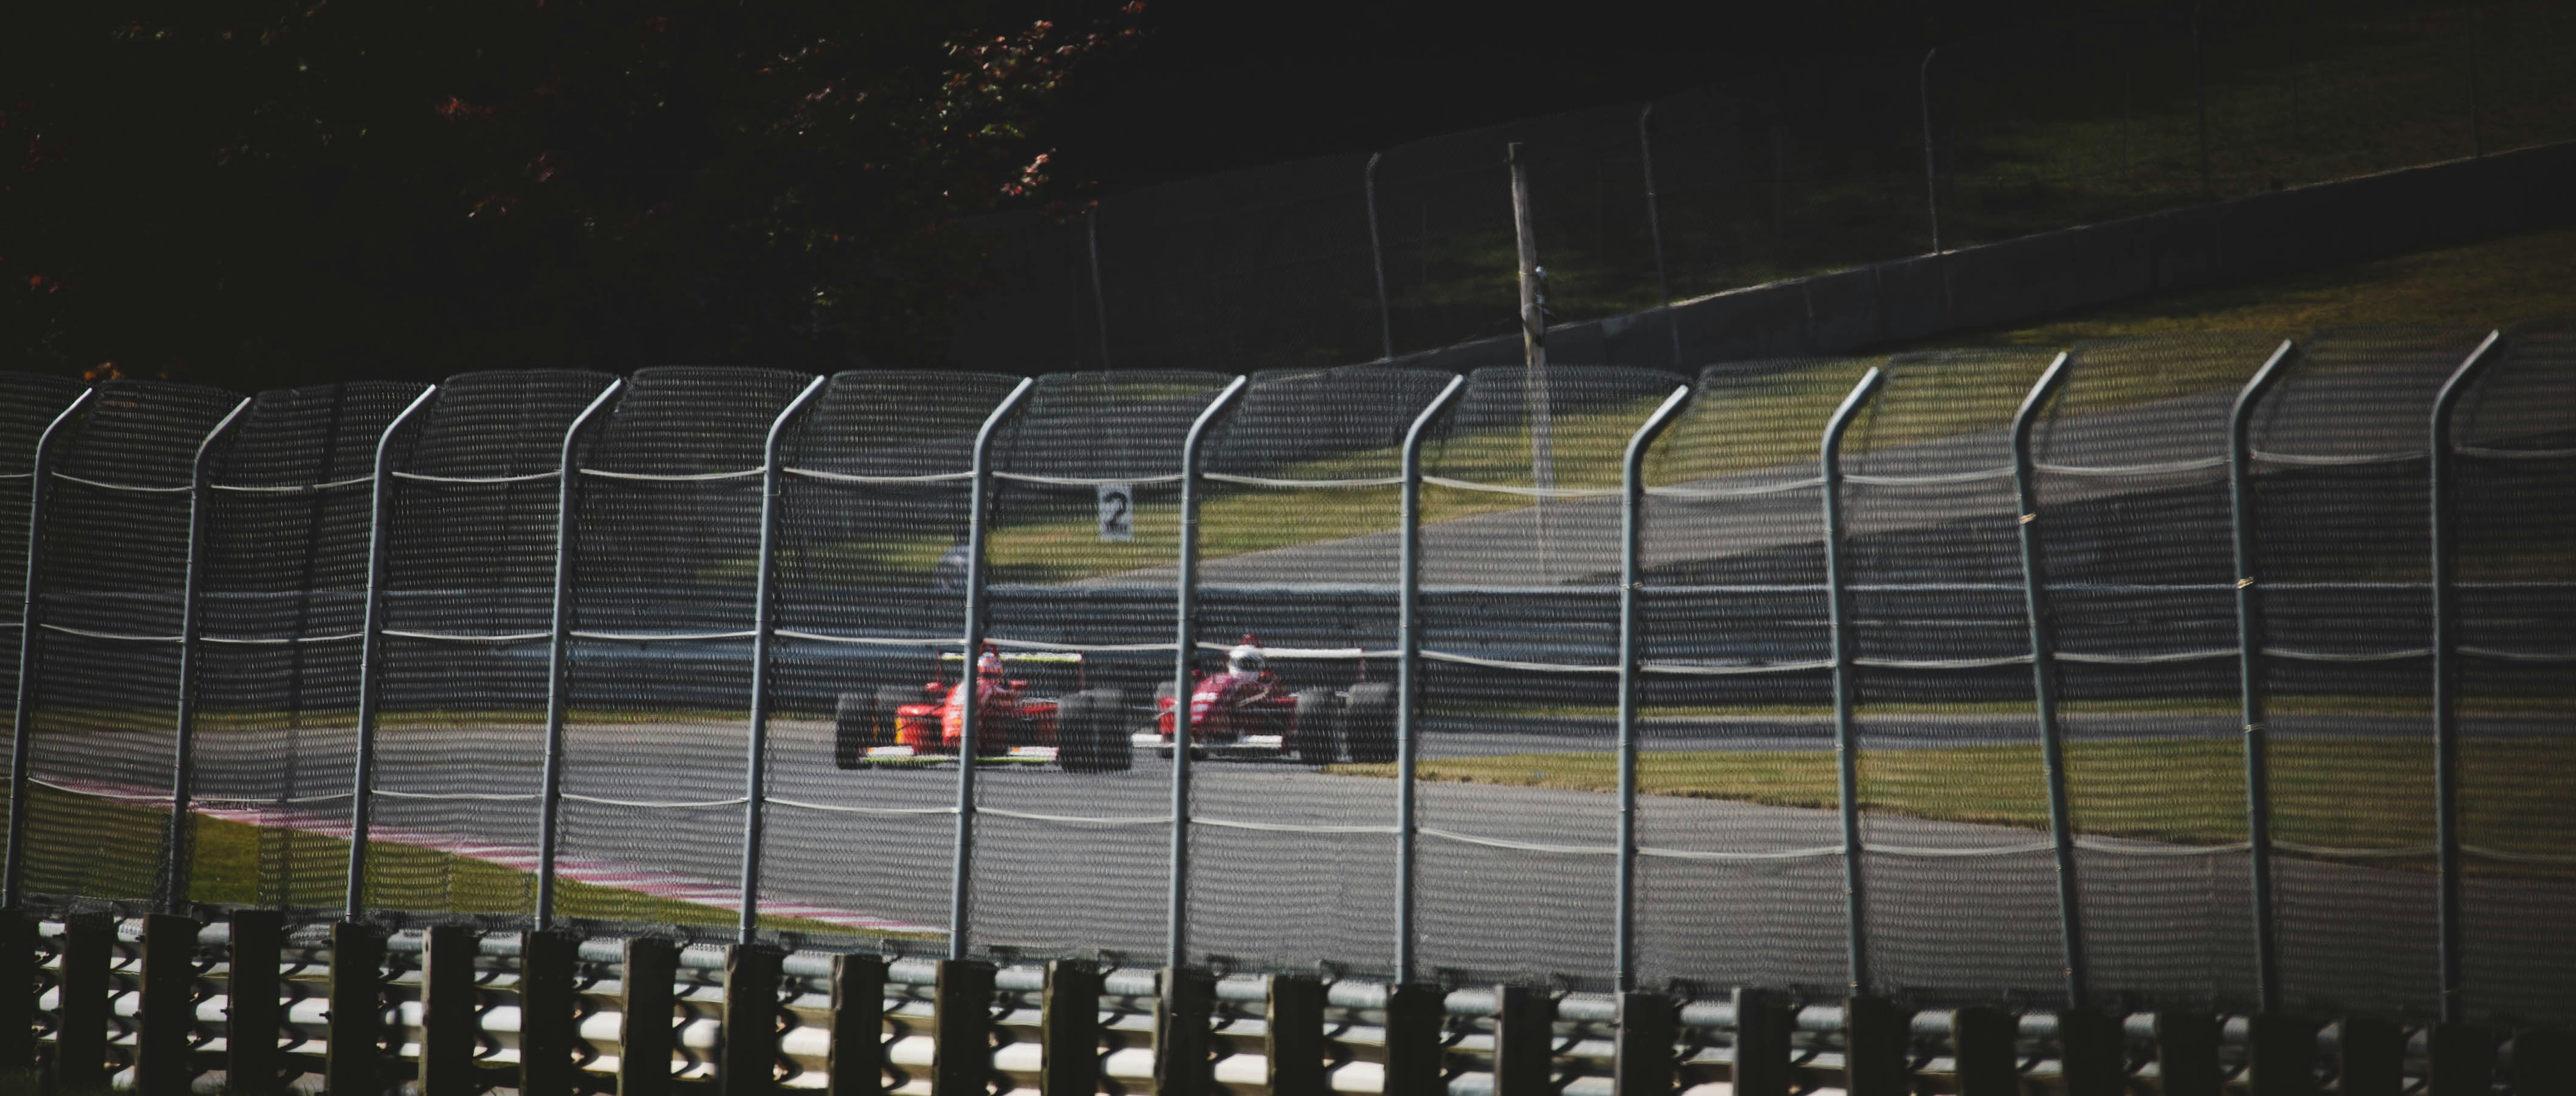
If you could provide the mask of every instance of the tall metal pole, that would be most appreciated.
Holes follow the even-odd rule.
[[[988,415],[978,431],[973,449],[968,540],[968,570],[965,592],[961,687],[969,701],[960,705],[960,725],[957,823],[952,856],[952,884],[948,958],[963,959],[969,957],[972,860],[976,803],[975,780],[979,698],[975,694],[977,661],[984,643],[987,573],[986,547],[992,475],[991,456],[994,438],[1000,426],[1018,412],[1035,385],[1035,379],[1023,379]]]
[[[2041,733],[2069,1010],[2087,1008],[2087,978],[2062,726],[2057,713],[2052,617],[2043,579],[2043,559],[2038,538],[2039,509],[2031,444],[2038,413],[2068,380],[2070,357],[2061,351],[2028,394],[2012,420],[2011,438],[2018,519],[2016,525],[2024,579],[2025,600],[2033,662],[2035,711]]]
[[[375,451],[372,475],[367,574],[361,638],[360,685],[355,770],[353,774],[350,851],[344,895],[344,919],[356,921],[364,904],[380,699],[382,690],[382,644],[388,564],[391,461],[394,441],[414,415],[432,402],[439,388],[431,384],[397,415],[380,434]]]
[[[1381,360],[1392,360],[1391,316],[1374,183],[1374,173],[1383,153],[1372,153],[1364,169],[1364,192],[1381,332]]]
[[[1659,308],[1664,317],[1670,343],[1669,364],[1677,366],[1682,362],[1677,326],[1672,315],[1665,255],[1661,239],[1658,195],[1651,146],[1651,118],[1654,104],[1650,102],[1641,109],[1638,125],[1640,151],[1651,246],[1657,274]]]
[[[1095,318],[1101,369],[1105,371],[1111,368],[1105,306],[1105,289],[1101,276],[1096,228],[1097,206],[1085,214],[1086,243],[1095,307]]]
[[[1549,572],[1548,495],[1555,485],[1546,345],[1545,270],[1539,265],[1534,222],[1522,143],[1514,142],[1506,146],[1516,236],[1521,327],[1524,338],[1525,374],[1523,395],[1528,416],[1534,487],[1540,492],[1533,499],[1532,512],[1536,524],[1539,567],[1543,580]]]
[[[1845,525],[1841,502],[1841,444],[1852,419],[1878,392],[1884,380],[1883,370],[1873,367],[1856,385],[1830,418],[1819,449],[1825,529],[1824,552],[1828,584],[1830,641],[1832,648],[1838,791],[1846,893],[1847,959],[1852,996],[1869,994],[1871,982],[1868,964],[1865,885],[1859,824],[1853,690],[1855,671],[1846,579],[1840,555]]]
[[[554,583],[549,644],[547,717],[540,800],[539,857],[532,928],[543,933],[553,928],[561,791],[565,753],[565,726],[568,707],[568,635],[571,624],[572,548],[579,443],[596,414],[611,403],[627,382],[622,379],[612,381],[567,427],[560,456],[558,512],[555,540]]]
[[[1942,252],[1938,199],[1936,142],[1929,75],[1938,51],[1937,47],[1927,51],[1921,63],[1919,73],[1919,91],[1925,162],[1925,174],[1931,244],[1929,254],[1938,255]]]
[[[47,478],[50,471],[54,443],[62,426],[80,412],[97,392],[86,388],[50,422],[36,444],[29,489],[28,542],[15,693],[5,860],[0,860],[0,909],[17,910],[21,907],[31,739],[29,706],[35,653],[39,634],[38,593]]]
[[[209,457],[254,400],[245,397],[204,436],[192,461],[188,531],[181,608],[178,693],[175,723],[171,810],[166,828],[161,903],[164,913],[181,914],[187,907],[189,850],[192,837],[193,751],[198,692],[197,677],[202,667],[198,655],[204,563]]]
[[[2246,791],[2258,1009],[2265,1013],[2278,1012],[2280,1001],[2269,822],[2268,744],[2265,726],[2264,633],[2260,593],[2255,575],[2250,425],[2253,410],[2279,379],[2296,343],[2285,339],[2242,389],[2231,411],[2229,433],[2229,474],[2233,562],[2238,579],[2235,583]]]
[[[765,819],[765,765],[768,741],[769,704],[776,609],[776,531],[782,474],[779,448],[787,427],[807,410],[828,379],[818,375],[776,415],[764,441],[758,560],[756,566],[753,671],[746,760],[744,837],[740,878],[739,943],[755,944]]]
[[[1175,967],[1187,965],[1190,788],[1192,729],[1189,725],[1190,677],[1197,638],[1197,577],[1199,560],[1198,483],[1204,438],[1211,426],[1234,407],[1249,384],[1248,376],[1238,376],[1210,402],[1191,425],[1183,447],[1180,485],[1176,605],[1177,633],[1174,679],[1174,745],[1171,796],[1173,816],[1168,897],[1167,963]]]
[[[1636,859],[1637,765],[1640,746],[1636,733],[1638,687],[1643,655],[1641,640],[1641,545],[1645,488],[1643,470],[1645,454],[1692,395],[1691,385],[1678,386],[1630,438],[1623,460],[1623,485],[1620,608],[1620,649],[1618,710],[1619,860],[1615,899],[1615,992],[1626,993],[1636,988]]]
[[[2464,988],[2461,844],[2459,834],[2460,741],[2457,717],[2458,669],[2458,607],[2455,587],[2457,558],[2452,418],[2460,401],[2492,364],[2502,332],[2493,330],[2444,382],[2430,416],[2429,457],[2433,631],[2432,655],[2435,756],[2437,867],[2439,888],[2437,914],[2441,1020],[2454,1024],[2464,1018]]]
[[[1401,512],[1396,732],[1397,756],[1397,885],[1394,981],[1399,984],[1412,982],[1416,969],[1415,897],[1417,721],[1421,627],[1419,600],[1421,569],[1421,451],[1431,426],[1449,411],[1466,384],[1465,376],[1455,376],[1412,421],[1405,438],[1401,468]]]

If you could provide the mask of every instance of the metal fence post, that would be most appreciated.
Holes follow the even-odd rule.
[[[2254,569],[2254,534],[2252,519],[2250,422],[2253,410],[2278,379],[2296,343],[2285,339],[2241,390],[2230,414],[2228,460],[2241,690],[2241,721],[2243,727],[2258,1010],[2275,1013],[2280,1007],[2269,828],[2268,757],[2265,712],[2262,607]]]
[[[1180,483],[1176,606],[1177,628],[1174,680],[1175,718],[1171,798],[1173,814],[1168,901],[1167,963],[1176,968],[1187,965],[1187,951],[1191,729],[1188,716],[1192,684],[1190,678],[1196,643],[1198,544],[1198,480],[1206,431],[1235,406],[1250,383],[1249,376],[1238,376],[1209,402],[1191,426],[1184,442]]]
[[[539,826],[539,858],[532,922],[533,933],[544,934],[553,927],[556,856],[560,837],[559,814],[564,761],[570,616],[572,545],[579,441],[598,412],[609,405],[626,383],[621,379],[613,381],[567,426],[561,450],[548,668],[547,709]]]
[[[1100,358],[1100,368],[1105,371],[1111,368],[1109,349],[1109,338],[1106,326],[1105,291],[1100,272],[1096,225],[1098,208],[1096,204],[1085,215],[1086,245],[1094,299],[1096,328]]]
[[[438,386],[430,385],[395,417],[379,436],[373,463],[366,588],[362,627],[355,770],[352,789],[350,850],[344,898],[344,917],[355,918],[363,908],[373,793],[372,778],[376,753],[376,734],[382,685],[382,630],[385,624],[384,589],[387,578],[389,535],[386,522],[390,504],[390,466],[394,440],[413,416],[436,397]]]
[[[818,375],[776,415],[764,441],[758,559],[756,566],[753,675],[747,746],[744,836],[740,880],[739,942],[755,943],[765,815],[765,762],[768,740],[771,662],[776,616],[775,537],[781,476],[779,448],[786,428],[808,409],[828,380]]]
[[[2013,474],[2018,510],[2016,526],[2024,580],[2025,602],[2032,653],[2035,710],[2041,734],[2069,1011],[2086,1009],[2087,979],[2062,727],[2057,714],[2050,605],[2044,587],[2037,525],[2039,506],[2035,489],[2032,435],[2040,410],[2068,380],[2070,356],[2061,351],[2030,391],[2014,416],[2011,427]]]
[[[28,542],[13,715],[9,807],[4,860],[0,860],[0,909],[21,910],[31,737],[29,702],[39,632],[38,589],[43,531],[45,485],[51,465],[52,448],[62,426],[87,404],[97,391],[89,388],[73,399],[49,424],[36,444],[29,489]]]
[[[188,890],[189,846],[192,840],[193,744],[197,702],[197,676],[201,668],[198,652],[205,548],[206,496],[209,490],[209,457],[253,401],[245,397],[204,436],[192,461],[186,557],[184,563],[179,644],[179,678],[173,752],[172,801],[166,831],[160,907],[165,913],[176,914],[186,910]]]
[[[1642,584],[1640,548],[1645,490],[1643,471],[1644,456],[1692,394],[1691,385],[1678,386],[1630,438],[1623,460],[1619,693],[1617,709],[1619,816],[1614,941],[1614,992],[1625,993],[1636,988],[1636,826],[1638,742],[1636,736],[1638,682],[1642,657],[1640,588]]]
[[[1931,243],[1929,254],[1937,256],[1942,252],[1938,201],[1936,141],[1931,100],[1930,71],[1939,49],[1935,47],[1927,51],[1921,63],[1919,73],[1919,94],[1924,143],[1926,189]]]
[[[1659,309],[1664,317],[1671,348],[1670,365],[1678,366],[1682,361],[1677,325],[1672,314],[1665,253],[1661,239],[1659,205],[1651,147],[1651,116],[1655,105],[1649,101],[1641,110],[1638,123],[1639,142],[1651,247],[1657,275]]]
[[[1382,156],[1380,151],[1371,155],[1364,169],[1364,192],[1381,332],[1381,360],[1392,360],[1391,313],[1386,278],[1374,182],[1375,171]]]
[[[1874,366],[1854,387],[1829,420],[1819,450],[1825,530],[1823,544],[1828,587],[1830,642],[1832,646],[1838,791],[1846,889],[1847,957],[1851,996],[1860,997],[1869,993],[1865,885],[1859,824],[1853,692],[1855,668],[1845,580],[1840,552],[1843,535],[1841,445],[1852,418],[1877,394],[1884,380],[1884,372]]]
[[[2439,391],[2432,410],[2428,443],[2432,620],[2432,703],[2434,716],[2438,898],[2437,913],[2441,1021],[2458,1024],[2464,1017],[2462,885],[2459,819],[2460,746],[2457,715],[2458,688],[2456,571],[2457,559],[2452,420],[2459,403],[2494,361],[2501,331],[2492,331],[2456,369]]]
[[[968,574],[965,588],[962,668],[969,685],[975,680],[976,662],[984,641],[985,619],[984,593],[987,581],[986,538],[991,482],[991,450],[998,427],[1018,411],[1035,385],[1035,379],[1023,379],[988,415],[977,432],[972,459],[968,545]],[[953,845],[949,959],[964,960],[969,952],[972,853],[975,809],[975,758],[978,704],[960,704],[959,776],[956,832]]]
[[[1408,426],[1401,462],[1397,728],[1397,839],[1394,982],[1399,985],[1412,982],[1416,968],[1414,918],[1416,829],[1415,774],[1418,752],[1416,743],[1421,627],[1419,605],[1421,565],[1421,450],[1431,425],[1447,413],[1466,384],[1465,376],[1455,376]]]

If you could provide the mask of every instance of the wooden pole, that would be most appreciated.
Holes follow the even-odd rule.
[[[476,968],[480,945],[479,934],[463,925],[431,926],[424,943],[421,997],[422,1031],[418,1081],[423,1096],[475,1096],[479,1091],[475,1060],[481,1039]]]
[[[1329,1096],[1330,1090],[1325,1064],[1329,1054],[1323,1042],[1325,991],[1322,981],[1310,975],[1273,975],[1268,979],[1265,1053],[1269,1096]]]
[[[624,941],[620,985],[621,1026],[616,1096],[668,1096],[672,1093],[676,1035],[674,1026],[679,947],[672,941],[638,937]]]
[[[828,1096],[879,1096],[883,1091],[887,1058],[884,1041],[887,962],[880,956],[845,954],[834,957],[832,970],[830,1047],[826,1067]]]
[[[229,970],[226,987],[226,1091],[234,1096],[270,1096],[281,1089],[281,1038],[284,1016],[281,970],[285,924],[280,911],[244,909],[230,915]]]
[[[194,918],[167,913],[146,915],[142,934],[140,1022],[137,1037],[137,1092],[144,1096],[188,1096],[193,1075],[190,1065],[190,1037],[195,1025],[196,949],[202,924]]]

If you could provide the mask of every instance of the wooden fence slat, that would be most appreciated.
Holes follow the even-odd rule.
[[[1084,959],[1059,959],[1046,965],[1046,987],[1038,1008],[1038,1096],[1088,1096],[1100,1090],[1100,965]]]
[[[1426,983],[1402,983],[1387,987],[1385,1039],[1386,1066],[1385,1093],[1443,1092],[1446,1017],[1444,988]]]
[[[2120,1018],[2088,1009],[2057,1012],[2059,1052],[2068,1096],[2124,1096],[2127,1078],[2124,1034]]]
[[[229,914],[228,972],[226,982],[226,1091],[233,1096],[273,1096],[282,1089],[283,980],[280,973],[284,942],[284,916],[279,910],[240,909]]]
[[[0,909],[0,1072],[11,1073],[33,1069],[36,1063],[34,1029],[40,965],[38,958],[38,923],[20,910]]]
[[[523,933],[519,990],[521,1017],[520,1050],[520,1096],[573,1096],[575,1083],[578,939],[561,931],[532,931]]]
[[[1677,1082],[1678,1009],[1673,1001],[1661,993],[1629,992],[1617,996],[1617,1034],[1612,1065],[1614,1096],[1670,1096]]]
[[[194,1074],[189,1053],[196,1022],[197,947],[202,924],[190,916],[151,913],[143,919],[141,950],[141,992],[137,1010],[137,1089],[141,1096],[187,1096]]]
[[[734,944],[726,949],[726,972],[723,990],[724,1006],[718,1068],[719,1088],[727,1096],[770,1096],[775,1091],[779,1045],[780,993],[784,953],[775,947],[757,944]]]
[[[934,1054],[932,1068],[932,1096],[986,1096],[992,1074],[992,1007],[995,1000],[995,969],[990,963],[969,959],[946,959],[939,962],[934,990]]]
[[[2248,1017],[2247,1078],[2251,1096],[2315,1096],[2317,1091],[2318,1025],[2305,1017],[2267,1012]]]
[[[668,1096],[672,1092],[676,1045],[676,985],[680,949],[672,941],[636,936],[623,941],[620,980],[621,1025],[616,1096]]]
[[[1496,1096],[1544,1096],[1552,1090],[1556,1005],[1552,996],[1543,989],[1522,985],[1503,985],[1495,988],[1497,1011],[1495,1020],[1494,1071]]]
[[[2338,1022],[2337,1057],[2340,1096],[2400,1096],[2404,1089],[2404,1059],[2408,1042],[2406,1029],[2393,1022],[2370,1017],[2346,1017]]]
[[[2157,1061],[2163,1096],[2221,1096],[2223,1077],[2219,1054],[2222,1030],[2218,1019],[2213,1013],[2170,1011],[2156,1013],[2153,1018]]]
[[[1850,1096],[1911,1096],[1909,1016],[1888,999],[1872,996],[1855,996],[1844,999],[1844,1023],[1846,1088]]]
[[[2466,1023],[2437,1023],[2428,1028],[2429,1072],[2425,1096],[2486,1096],[2490,1092],[2497,1064],[2497,1041],[2493,1029]]]
[[[1734,1096],[1787,1096],[1795,1090],[1791,1068],[1795,1015],[1788,997],[1775,991],[1739,987],[1734,994],[1735,1029],[1732,1074]]]
[[[1155,1093],[1159,1096],[1204,1096],[1211,1083],[1210,1031],[1214,1005],[1214,977],[1204,970],[1173,966],[1161,969],[1155,1033]]]
[[[2018,1022],[2010,1012],[1992,1007],[1962,1007],[1953,1013],[1951,1027],[1958,1096],[2018,1096],[2021,1090],[2016,1043]]]
[[[885,1090],[886,1068],[885,1023],[888,964],[881,956],[844,954],[833,957],[829,1046],[826,1070],[826,1085],[828,1096],[880,1096]]]
[[[1270,1096],[1330,1096],[1332,1090],[1324,1074],[1324,982],[1310,974],[1271,974],[1263,1019],[1268,1033],[1262,1039],[1263,1068],[1270,1086]]]
[[[329,976],[329,1022],[326,1040],[326,1089],[333,1093],[376,1093],[384,1087],[383,977],[386,936],[380,926],[344,921],[332,925]]]

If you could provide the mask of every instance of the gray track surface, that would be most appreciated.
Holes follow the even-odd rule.
[[[1604,793],[1426,782],[1420,786],[1422,826],[1531,848],[1494,847],[1425,834],[1419,912],[1425,961],[1463,981],[1545,969],[1574,985],[1601,986],[1609,970],[1611,858],[1592,850],[1615,842],[1616,799]],[[983,816],[974,927],[979,946],[1094,949],[1132,964],[1160,962],[1169,848],[1169,763],[1141,754],[1132,772],[1104,776],[990,767],[980,774],[985,810],[1156,821],[1101,826]],[[1904,908],[1873,908],[1888,923],[1877,961],[1890,988],[1937,998],[1954,978],[2046,989],[2059,982],[2057,949],[1999,949],[2000,941],[2055,938],[2044,851],[1960,858],[1935,852],[2031,846],[2039,831],[1870,814],[1867,827],[1872,878],[1908,880]],[[1354,973],[1383,975],[1391,959],[1393,840],[1388,834],[1316,835],[1201,825],[1192,958],[1259,966],[1270,952],[1327,946]],[[1717,989],[1737,982],[1831,988],[1843,979],[1840,859],[1832,854],[1780,859],[1645,858],[1641,969]],[[2142,842],[2088,842],[2080,856],[2101,979],[2114,984],[2205,980],[2223,994],[2243,982],[2249,938],[2242,852],[2192,853]],[[2416,993],[2433,973],[2433,878],[2419,858],[2393,868],[2284,855],[2281,859],[2286,979],[2355,1008]],[[770,809],[769,894],[921,925],[946,925],[952,814],[838,814],[778,804]],[[567,794],[657,801],[722,800],[741,794],[742,724],[707,722],[572,727]],[[2576,942],[2554,923],[2473,918],[2478,908],[2563,909],[2576,905],[2576,882],[2471,875],[2471,984],[2493,1009],[2545,1015],[2561,1006],[2535,972],[2565,968]],[[738,876],[741,807],[636,810],[573,800],[564,804],[565,856],[600,857],[723,882]],[[1394,822],[1394,782],[1283,764],[1200,762],[1195,818],[1295,825]],[[540,772],[540,727],[385,728],[378,786],[386,790],[535,792]],[[1833,812],[1648,795],[1640,804],[1640,841],[1651,850],[1740,854],[1831,848],[1838,840]],[[773,723],[772,796],[822,806],[944,809],[956,801],[956,768],[846,772],[831,766],[828,722]],[[380,797],[379,824],[523,846],[536,841],[534,803],[431,801]],[[265,773],[284,732],[217,732],[201,742],[201,797],[259,799],[238,774]],[[1732,719],[1662,742],[1677,748],[1830,748],[1790,719]],[[2206,970],[2175,969],[2168,948],[2127,960],[2117,946],[2179,931],[2205,935]],[[346,731],[303,732],[305,763],[344,773]],[[1521,736],[1429,735],[1486,754]],[[1656,900],[1665,887],[1728,895],[1719,905]],[[2185,719],[2164,730],[2175,735],[2216,734],[2216,719]],[[2029,741],[1999,727],[1993,741]]]

